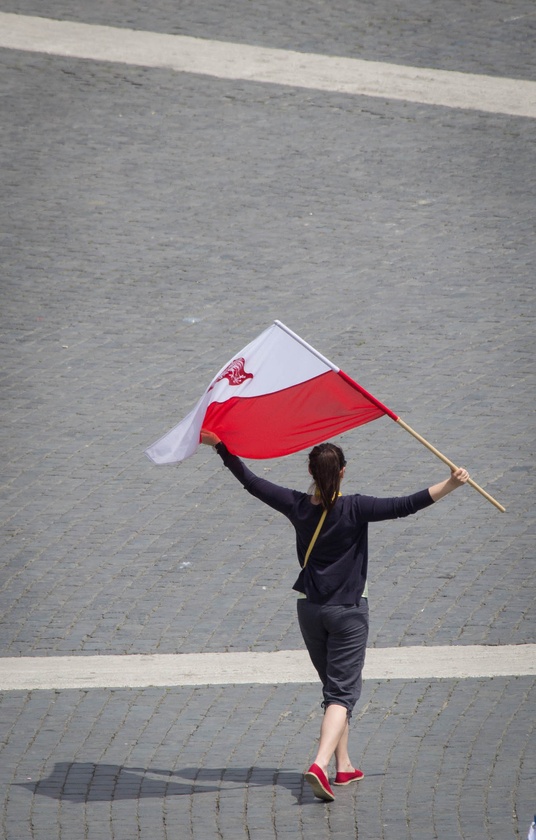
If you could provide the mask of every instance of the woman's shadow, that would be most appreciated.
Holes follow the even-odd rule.
[[[17,784],[35,794],[73,803],[84,803],[94,801],[109,801],[196,795],[216,792],[222,789],[242,789],[246,787],[280,786],[289,790],[300,801],[303,790],[303,775],[296,771],[260,767],[238,768],[203,768],[187,767],[172,771],[167,769],[132,767],[110,764],[83,762],[57,762],[48,777],[34,781]]]

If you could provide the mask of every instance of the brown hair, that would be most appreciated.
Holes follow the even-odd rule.
[[[341,480],[340,471],[347,465],[342,449],[333,443],[326,443],[315,446],[309,454],[309,469],[316,486],[316,491],[320,498],[323,507],[329,512],[334,505],[339,493]]]

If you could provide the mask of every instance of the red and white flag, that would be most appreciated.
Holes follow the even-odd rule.
[[[276,458],[304,449],[385,415],[397,420],[397,416],[306,342],[279,321],[275,322],[242,350],[216,375],[195,407],[181,422],[146,450],[147,456],[156,464],[176,463],[193,455],[199,445],[201,428],[213,432],[223,440],[233,454],[252,459]]]

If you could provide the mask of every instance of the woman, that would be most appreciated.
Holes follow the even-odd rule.
[[[341,448],[330,443],[315,446],[309,454],[309,471],[314,482],[308,493],[286,489],[257,476],[236,456],[230,454],[223,442],[213,433],[202,430],[201,442],[215,447],[223,462],[249,493],[286,516],[295,528],[297,553],[301,571],[293,588],[299,593],[297,603],[299,626],[312,662],[323,685],[324,711],[319,746],[314,762],[305,775],[316,797],[329,802],[335,798],[328,779],[328,766],[334,754],[336,763],[335,785],[345,785],[363,778],[363,772],[354,768],[348,753],[349,719],[361,692],[363,668],[368,631],[368,601],[366,588],[368,560],[367,543],[368,523],[410,515],[432,504],[467,482],[469,477],[465,468],[456,469],[447,480],[408,496],[389,498],[381,498],[359,495],[341,496],[340,487],[347,463]]]

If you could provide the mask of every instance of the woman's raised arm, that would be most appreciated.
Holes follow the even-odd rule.
[[[465,468],[459,468],[452,472],[450,477],[446,480],[430,487],[429,488],[429,492],[434,502],[437,501],[459,487],[463,486],[469,478],[469,474]]]

